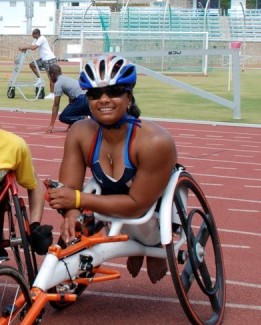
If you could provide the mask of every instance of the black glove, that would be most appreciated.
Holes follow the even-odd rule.
[[[42,225],[41,226],[39,222],[35,222],[30,225],[32,246],[35,251],[38,255],[45,255],[48,251],[49,246],[52,244],[53,240],[52,231],[53,227],[50,225]]]

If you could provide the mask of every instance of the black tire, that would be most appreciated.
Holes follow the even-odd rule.
[[[42,88],[39,98],[40,99],[44,99],[45,97],[45,92],[44,88]]]
[[[45,91],[44,88],[41,88],[40,91],[38,98],[39,99],[44,99],[45,95]],[[37,96],[39,89],[40,88],[36,87],[35,94]]]
[[[7,266],[0,266],[0,283],[1,287],[0,294],[0,323],[5,320],[9,325],[9,321],[12,324],[19,324],[26,314],[28,310],[32,305],[32,302],[29,288],[26,282],[22,276],[18,271],[11,267]],[[24,301],[19,306],[16,302],[16,298],[22,293],[24,297]]]
[[[184,171],[180,174],[174,194],[174,202],[180,221],[175,221],[172,226],[173,232],[173,240],[170,244],[166,245],[167,257],[172,278],[177,294],[183,309],[191,323],[199,325],[205,324],[209,325],[220,324],[223,318],[225,306],[225,281],[224,266],[220,241],[214,219],[211,210],[205,197],[199,186],[189,173]],[[177,243],[180,244],[179,250],[175,252],[174,241],[177,248]]]
[[[9,87],[7,91],[7,97],[10,98],[10,99],[15,97],[15,87]]]
[[[20,197],[20,200],[17,195],[13,195],[12,198],[15,209],[15,212],[18,223],[19,230],[22,242],[22,245],[25,262],[25,267],[21,258],[19,263],[17,260],[18,267],[21,272],[28,281],[29,285],[32,286],[32,285],[37,273],[37,268],[36,257],[34,252],[30,244],[29,225],[29,221],[27,215],[25,206],[23,201]]]
[[[54,301],[49,301],[49,303],[54,309],[58,310],[62,310],[68,307],[74,303],[74,302],[55,301]],[[77,298],[81,296],[82,292],[83,293],[87,286],[82,284],[79,284],[74,290],[70,290],[70,293],[74,294],[78,297]],[[58,292],[57,287],[59,286],[55,287],[54,287],[48,290],[48,293],[56,293]],[[61,284],[58,286],[64,285],[66,284]]]

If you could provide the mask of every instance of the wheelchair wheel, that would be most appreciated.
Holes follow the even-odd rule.
[[[83,284],[78,284],[78,285],[74,282],[70,283],[69,282],[60,284],[59,285],[48,290],[48,293],[69,293],[74,294],[78,297],[77,298],[83,293],[87,286]],[[49,303],[54,309],[59,310],[63,310],[75,302],[56,301],[49,301]]]
[[[17,197],[19,195],[12,195],[12,199],[14,208],[14,212],[17,220],[18,225],[18,229],[15,229],[14,224],[12,209],[11,205],[8,206],[9,212],[9,217],[10,239],[10,245],[14,253],[15,259],[19,270],[23,275],[25,279],[27,279],[30,286],[32,285],[37,273],[37,263],[35,254],[31,246],[30,237],[29,222],[27,214],[25,205],[22,199]],[[15,233],[19,231],[19,236]]]
[[[15,87],[9,87],[7,91],[7,97],[10,98],[14,98],[15,96]]]
[[[205,197],[199,186],[189,173],[184,171],[180,174],[174,195],[173,214],[173,222],[172,227],[173,239],[171,243],[166,245],[167,257],[172,278],[177,294],[183,309],[191,323],[199,325],[204,324],[210,325],[215,324],[220,324],[224,315],[225,303],[225,280],[223,260],[220,241],[214,219],[212,213]]]
[[[39,99],[44,99],[45,95],[45,91],[44,88],[41,88],[38,98]],[[37,86],[35,90],[35,95],[37,96],[39,89]]]
[[[0,284],[1,288],[0,293],[0,323],[9,324],[19,324],[24,317],[30,307],[31,307],[32,303],[30,292],[28,287],[23,277],[19,273],[18,271],[11,267],[7,266],[0,266]],[[18,297],[24,298],[17,300]]]

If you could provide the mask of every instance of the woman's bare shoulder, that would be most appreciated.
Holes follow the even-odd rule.
[[[87,135],[94,133],[97,129],[97,123],[91,119],[84,119],[74,123],[71,127],[68,132],[68,136],[78,137],[82,137],[84,135],[89,134]]]
[[[138,132],[136,144],[136,152],[138,155],[140,161],[154,160],[154,162],[167,159],[173,160],[172,159],[176,160],[177,156],[177,152],[175,142],[171,134],[165,129],[156,123],[149,121],[142,121],[142,125]]]
[[[160,125],[159,124],[152,121],[146,120],[142,120],[141,132],[141,136],[146,142],[148,138],[150,141],[155,141],[164,142],[172,144],[174,144],[174,140],[172,136],[168,130],[164,128]]]

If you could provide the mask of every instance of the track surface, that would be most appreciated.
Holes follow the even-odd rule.
[[[177,122],[159,122],[164,127],[169,130],[176,142],[179,154],[179,162],[184,165],[199,183],[207,197],[214,213],[222,244],[225,263],[227,290],[226,309],[223,324],[232,325],[261,325],[261,319],[261,196],[261,129],[257,128],[185,123]],[[110,262],[114,268],[119,269],[122,275],[120,280],[91,285],[76,303],[69,308],[59,312],[55,311],[48,304],[43,319],[43,324],[57,324],[57,322],[65,324],[85,324],[89,323],[104,324],[189,324],[177,298],[174,288],[170,290],[168,281],[164,279],[155,285],[151,284],[147,276],[145,265],[138,277],[134,279],[129,275],[125,265],[127,259],[117,259]],[[30,145],[36,170],[43,181],[47,176],[57,180],[60,162],[63,152],[63,145],[66,134],[64,125],[57,123],[54,134],[49,135],[45,133],[50,118],[49,114],[11,111],[0,110],[0,127],[13,132],[23,137]],[[53,224],[56,239],[59,233],[60,216],[46,204],[43,223]]]

